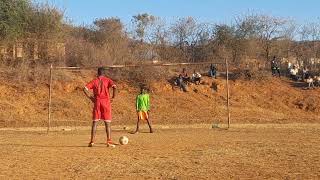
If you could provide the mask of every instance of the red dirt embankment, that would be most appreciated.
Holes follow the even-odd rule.
[[[243,80],[239,79],[230,81],[231,107],[231,113],[232,123],[320,123],[320,88],[312,90],[303,90],[302,88],[294,87],[289,80],[269,77],[263,80]],[[154,83],[150,85],[151,91],[151,117],[154,123],[161,124],[216,123],[226,123],[226,100],[225,81],[222,77],[216,80],[205,77],[204,84],[198,85],[189,85],[189,92],[185,93],[176,88],[174,88],[165,80]],[[0,127],[43,126],[47,123],[48,85],[44,84],[38,84],[22,83],[16,84],[1,80],[0,91]],[[90,125],[92,103],[83,96],[82,87],[93,77],[85,77],[73,74],[69,76],[67,80],[54,81],[52,108],[52,125]],[[124,82],[117,82],[119,92],[116,99],[113,103],[113,110],[114,124],[134,124],[136,119],[134,102],[138,89],[131,84]]]

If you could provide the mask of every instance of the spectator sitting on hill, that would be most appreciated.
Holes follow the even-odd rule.
[[[320,87],[320,76],[314,76],[315,86]]]
[[[194,70],[194,73],[192,75],[192,82],[193,82],[198,85],[199,83],[200,85],[201,79],[201,74],[197,72]]]
[[[309,74],[309,69],[308,71],[307,67],[304,67],[302,71],[303,72],[302,75],[302,80],[303,82],[306,78],[307,80],[310,75]]]
[[[182,78],[185,83],[191,82],[190,81],[190,77],[188,75],[186,68],[183,68],[183,69],[180,75],[181,75]]]
[[[310,73],[308,71],[305,73],[305,77],[303,78],[308,79],[310,78],[308,77],[311,77]]]
[[[209,76],[211,77],[215,77],[216,79],[217,72],[215,71],[217,71],[216,67],[212,64],[210,65]]]
[[[312,88],[315,88],[314,83],[314,81],[312,77],[310,75],[307,80],[306,78],[306,82],[308,83],[308,88],[311,88],[312,85]]]
[[[180,74],[176,80],[175,83],[180,89],[180,90],[184,90],[182,91],[187,92],[187,86],[183,79],[182,75]]]

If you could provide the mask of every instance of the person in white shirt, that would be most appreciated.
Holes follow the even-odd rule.
[[[197,72],[194,70],[194,73],[192,75],[192,80],[194,83],[198,85],[199,83],[200,85],[201,79],[201,74]]]
[[[292,79],[292,80],[297,81],[298,80],[297,76],[298,72],[298,70],[294,65],[293,67],[290,71],[290,75]]]
[[[312,88],[310,87],[315,88],[314,83],[314,81],[312,77],[310,75],[307,80],[306,78],[306,80],[308,84],[308,88]]]

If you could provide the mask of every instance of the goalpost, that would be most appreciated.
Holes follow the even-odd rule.
[[[188,63],[160,63],[148,64],[128,65],[120,65],[102,66],[105,68],[112,68],[116,69],[127,68],[131,68],[157,66],[169,67],[172,66],[182,66],[191,65],[189,66],[198,65],[208,65],[212,64],[219,65],[219,64],[225,66],[225,76],[227,103],[226,101],[227,113],[227,129],[231,128],[230,127],[231,122],[230,113],[230,97],[229,76],[229,67],[227,59],[225,59],[224,62],[208,62]],[[80,70],[84,70],[84,69],[88,70],[92,69],[96,69],[99,67],[63,67],[59,66],[55,67],[51,64],[49,72],[49,85],[48,106],[48,110],[47,129],[47,133],[49,133],[51,126],[52,118],[51,113],[52,115],[52,104],[53,84],[53,73],[54,71],[63,70],[69,71]]]

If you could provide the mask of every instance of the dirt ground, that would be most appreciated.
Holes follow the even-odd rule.
[[[48,135],[43,131],[4,130],[0,130],[0,155],[1,159],[0,170],[0,179],[111,179],[222,179],[255,178],[296,179],[320,179],[320,124],[235,124],[228,130],[221,128],[210,129],[210,125],[186,126],[177,125],[164,127],[156,127],[156,132],[152,134],[146,133],[148,129],[143,129],[141,133],[133,135],[128,133],[132,127],[127,130],[114,127],[113,139],[115,140],[124,135],[129,137],[129,145],[119,145],[114,148],[108,148],[104,143],[105,137],[103,126],[99,126],[96,146],[92,148],[87,147],[89,136],[89,128],[67,131],[58,131],[52,132]]]

